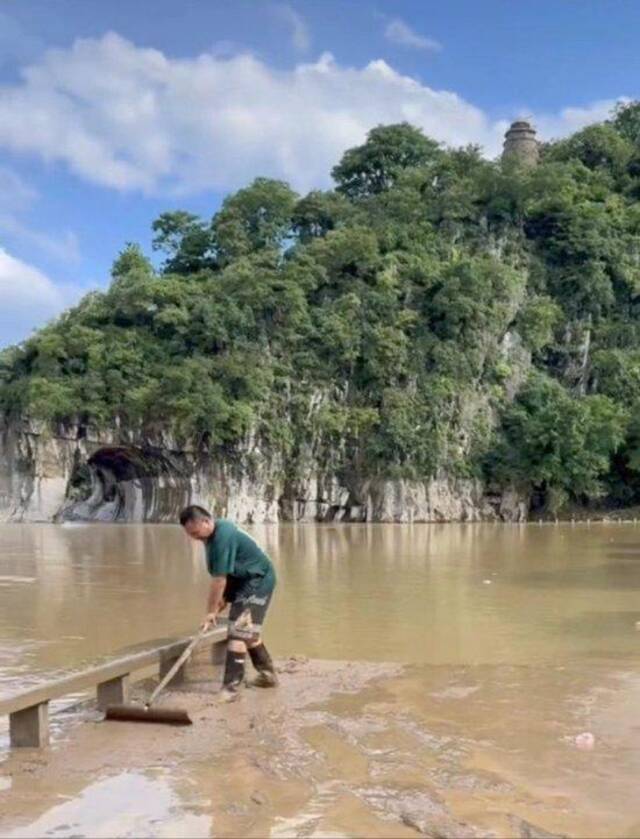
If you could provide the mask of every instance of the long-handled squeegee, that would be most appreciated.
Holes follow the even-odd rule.
[[[105,720],[159,723],[178,725],[191,725],[192,722],[186,710],[165,708],[151,708],[152,704],[180,668],[192,654],[193,650],[204,634],[208,631],[209,627],[205,625],[192,640],[151,694],[146,704],[141,706],[127,704],[110,706],[106,709]]]

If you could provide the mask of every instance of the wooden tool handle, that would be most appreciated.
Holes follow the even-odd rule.
[[[209,631],[210,626],[204,626],[192,640],[153,691],[146,704],[146,707],[149,708],[161,692],[171,680],[179,669],[190,656],[197,643],[201,640],[205,633]]]

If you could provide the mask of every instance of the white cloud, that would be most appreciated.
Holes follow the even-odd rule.
[[[378,60],[359,68],[339,65],[329,53],[285,71],[273,69],[250,54],[227,56],[204,54],[189,59],[171,59],[158,50],[138,47],[112,32],[100,38],[77,40],[70,49],[49,50],[40,61],[23,70],[20,84],[0,86],[0,148],[66,164],[72,172],[91,182],[122,190],[140,189],[149,192],[181,192],[237,188],[258,175],[284,178],[301,190],[329,184],[329,171],[347,148],[363,141],[369,129],[380,124],[409,120],[437,140],[454,145],[478,143],[490,157],[499,153],[507,120],[494,120],[453,92],[434,89]],[[605,113],[613,102],[536,117],[542,136],[561,135]]]
[[[288,4],[276,4],[271,7],[273,14],[279,18],[290,28],[292,45],[296,51],[303,53],[309,50],[311,41],[307,25],[301,14]]]
[[[57,285],[47,276],[35,267],[11,255],[0,247],[0,347],[22,340],[35,328],[42,325],[66,308],[76,302],[85,290],[73,285]]]
[[[617,102],[626,102],[630,101],[628,97],[621,96],[616,100],[600,100],[583,107],[566,107],[556,114],[544,114],[532,115],[523,111],[523,115],[532,120],[543,138],[548,140],[565,136],[593,123],[600,122],[608,118]]]
[[[41,307],[48,309],[54,309],[61,305],[60,293],[50,279],[36,268],[9,254],[4,249],[0,248],[0,297],[4,307],[16,309],[22,308]]]
[[[62,233],[50,234],[32,228],[19,219],[27,211],[38,197],[38,192],[28,184],[14,171],[5,167],[0,167],[0,231],[12,236],[29,245],[34,246],[48,255],[66,262],[78,262],[80,258],[79,243],[76,234],[68,230]]]
[[[436,40],[418,34],[406,23],[402,20],[397,18],[390,21],[385,28],[385,37],[391,42],[404,47],[434,52],[442,50],[442,45]]]

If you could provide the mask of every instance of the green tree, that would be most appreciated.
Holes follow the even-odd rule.
[[[534,352],[539,352],[553,341],[554,328],[562,322],[562,310],[554,300],[546,295],[538,295],[532,294],[527,299],[517,315],[516,328],[528,348]]]
[[[284,182],[265,178],[257,178],[250,186],[225,199],[221,209],[214,217],[212,225],[216,251],[222,263],[227,264],[233,260],[264,249],[280,250],[292,232],[292,217],[298,196]]]
[[[120,280],[128,275],[133,274],[140,276],[152,276],[154,272],[152,264],[144,255],[140,247],[137,243],[127,243],[125,247],[120,253],[112,265],[111,275],[114,280]]]
[[[162,269],[167,273],[186,274],[196,272],[207,267],[215,267],[211,229],[194,214],[184,211],[163,212],[151,225],[155,235],[152,243],[154,250],[159,250],[165,253],[167,258]]]
[[[602,480],[609,468],[611,455],[620,447],[624,439],[627,419],[625,411],[607,397],[598,395],[578,399],[571,397],[560,384],[541,375],[536,375],[529,381],[514,404],[505,411],[497,443],[488,456],[487,462],[490,473],[501,482],[510,481],[544,493],[547,499],[556,505],[568,498],[598,498],[603,492]]]
[[[640,101],[635,101],[624,103],[618,103],[614,109],[611,122],[614,128],[628,141],[637,147],[640,146]]]
[[[337,190],[352,199],[365,198],[390,188],[404,169],[426,165],[437,160],[441,154],[439,144],[425,136],[420,130],[406,123],[401,123],[396,125],[378,126],[368,133],[366,142],[360,146],[347,151],[338,165],[333,168],[332,175],[338,185]]]
[[[628,163],[633,152],[633,146],[625,136],[614,125],[606,124],[590,125],[565,140],[559,141],[551,145],[545,155],[546,161],[565,161],[578,160],[591,170],[604,169],[617,174],[621,173]]]
[[[348,201],[341,195],[334,192],[327,192],[313,191],[297,202],[292,213],[292,231],[302,243],[307,243],[314,238],[324,236],[329,232],[346,223],[353,217],[353,211]]]

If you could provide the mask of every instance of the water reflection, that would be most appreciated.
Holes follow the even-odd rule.
[[[249,528],[274,558],[281,579],[267,629],[274,649],[280,655],[299,653],[317,657],[401,660],[435,664],[534,663],[594,654],[594,644],[615,656],[633,655],[638,640],[634,622],[640,618],[636,592],[640,586],[640,567],[632,558],[640,548],[637,526],[509,526],[466,524],[462,525],[263,525]],[[187,540],[179,527],[167,525],[93,525],[82,526],[12,525],[0,526],[0,674],[3,691],[41,673],[65,669],[153,639],[188,632],[201,619],[207,583],[201,548]]]
[[[177,806],[180,802],[168,781],[161,777],[149,777],[133,771],[124,773],[92,783],[71,799],[53,806],[35,821],[24,827],[14,829],[3,835],[10,839],[28,839],[35,836],[53,835],[60,837],[90,836],[95,837],[132,836],[177,837],[210,837],[211,817],[206,815],[195,815],[182,812],[176,814]],[[54,800],[65,796],[51,795]]]

